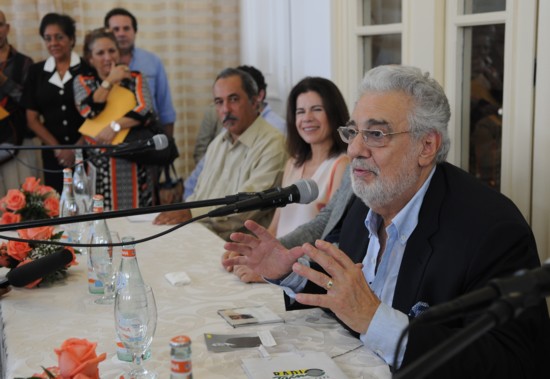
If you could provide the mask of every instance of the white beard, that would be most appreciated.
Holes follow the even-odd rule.
[[[352,170],[351,174],[352,186],[354,192],[369,208],[374,209],[385,207],[408,190],[419,180],[420,172],[417,162],[417,151],[410,150],[403,158],[402,164],[397,172],[390,176],[381,177],[379,168],[375,166],[370,166],[365,158],[354,158],[352,162],[352,168],[355,167],[372,171],[376,176],[375,180],[370,185],[359,179],[355,178]]]

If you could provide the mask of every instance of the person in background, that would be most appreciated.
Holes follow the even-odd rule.
[[[399,336],[409,322],[431,306],[445,303],[467,293],[486,287],[492,279],[511,276],[519,270],[540,267],[536,244],[531,229],[517,207],[505,196],[491,189],[461,169],[445,162],[450,145],[447,128],[450,117],[450,108],[444,92],[439,84],[417,68],[404,66],[379,66],[367,72],[362,82],[360,95],[349,123],[339,129],[343,140],[348,143],[348,154],[351,160],[351,185],[355,194],[369,209],[367,216],[352,202],[346,211],[339,227],[338,246],[322,240],[287,249],[265,229],[252,221],[245,221],[245,227],[253,234],[233,233],[224,248],[241,254],[223,261],[224,266],[246,265],[264,278],[284,289],[287,309],[316,306],[329,310],[366,346],[391,365]],[[547,376],[546,359],[550,354],[550,318],[543,298],[514,319],[485,333],[432,373],[433,378],[496,377],[542,378]],[[420,325],[411,329],[401,346],[395,370],[406,367],[427,352],[474,323],[477,313],[442,323]]]
[[[84,120],[76,108],[74,102],[73,81],[76,76],[88,70],[87,66],[73,50],[76,39],[76,33],[75,21],[69,16],[56,13],[48,13],[42,18],[39,29],[39,33],[45,42],[50,57],[31,66],[23,89],[22,102],[25,107],[28,126],[45,145],[70,145],[84,143],[78,130]],[[54,150],[42,150],[42,155],[45,184],[54,188],[61,194],[63,183],[62,168],[74,166],[74,151],[69,149],[56,149]]]
[[[195,190],[187,201],[207,200],[241,192],[259,192],[270,188],[279,184],[286,159],[283,135],[260,116],[258,109],[258,90],[255,82],[249,74],[239,69],[227,68],[218,75],[213,86],[213,96],[218,115],[225,129],[210,143],[205,156],[205,166],[199,177]],[[250,217],[267,226],[273,214],[272,210],[256,210],[248,212],[235,214],[227,216],[202,219],[201,222],[226,240],[233,230],[241,230],[243,221]],[[196,209],[160,213],[155,220],[154,224],[175,224],[187,221],[194,217],[205,214],[215,207],[204,207]]]
[[[267,85],[264,76],[261,71],[253,66],[247,65],[242,65],[237,68],[250,74],[258,86],[258,103],[260,115],[269,123],[280,131],[281,133],[286,134],[286,123],[284,119],[272,110],[271,106],[266,102],[267,92]],[[202,121],[199,130],[196,140],[193,156],[197,165],[203,157],[209,144],[219,133],[222,129],[222,124],[218,117],[215,107],[210,107],[205,113]]]
[[[344,98],[335,84],[328,79],[317,77],[306,77],[294,86],[289,95],[287,103],[287,148],[290,158],[286,164],[282,182],[283,187],[288,186],[301,179],[312,179],[317,183],[319,190],[319,196],[316,200],[308,204],[290,204],[282,208],[277,208],[268,230],[273,235],[278,238],[285,235],[311,220],[324,208],[339,187],[345,171],[349,163],[349,159],[345,153],[347,146],[338,134],[338,127],[345,124],[349,119],[349,114]],[[236,266],[233,271],[243,282],[263,282],[262,278],[254,274],[247,266]],[[222,260],[230,256],[231,252],[225,252]]]
[[[135,41],[138,30],[138,25],[137,20],[134,15],[124,8],[114,8],[107,13],[104,18],[104,26],[112,31],[117,39],[120,52],[120,63],[126,65],[133,71],[140,72],[147,79],[151,95],[152,95],[154,109],[159,119],[160,124],[164,127],[166,133],[170,136],[174,136],[174,126],[176,115],[173,105],[169,84],[163,63],[159,57],[153,53],[135,46]]]
[[[208,145],[222,129],[222,124],[216,113],[216,109],[212,107],[205,112],[197,138],[195,147],[194,156],[196,163],[196,167],[184,182],[184,200],[186,200],[193,192],[200,174],[204,166],[204,153]],[[250,74],[258,86],[259,92],[258,97],[260,115],[270,124],[286,135],[286,124],[285,120],[272,110],[270,106],[265,100],[267,93],[266,91],[267,87],[264,76],[259,70],[252,66],[243,65],[236,68]]]
[[[131,71],[127,65],[119,64],[120,56],[116,39],[113,33],[106,29],[100,28],[92,31],[86,35],[84,43],[84,57],[94,70],[80,75],[75,79],[74,84],[75,103],[83,117],[93,119],[105,108],[108,96],[113,86],[118,85],[131,91],[135,95],[136,106],[122,117],[105,126],[95,138],[95,142],[102,144],[110,144],[120,130],[140,126],[147,126],[156,120],[152,103],[152,98],[148,88],[147,82],[139,72]],[[152,174],[146,166],[139,165],[122,158],[111,158],[99,151],[90,151],[93,164],[97,166],[96,193],[104,195],[104,204],[106,209],[115,210],[149,206],[153,205],[153,185]]]
[[[28,73],[29,68],[33,62],[31,58],[17,51],[8,41],[10,26],[3,11],[0,9],[0,107],[9,114],[5,117],[0,117],[0,143],[7,143],[15,145],[21,144],[25,146],[32,145],[32,136],[27,126],[25,110],[21,104],[23,85]],[[15,153],[18,158],[14,160],[9,152],[0,150],[0,196],[5,195],[9,189],[19,188],[27,176],[37,176],[32,167],[37,167],[36,152],[29,150],[23,150]]]

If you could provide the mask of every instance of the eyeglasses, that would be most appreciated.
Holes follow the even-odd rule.
[[[385,133],[379,130],[359,130],[353,127],[349,126],[342,126],[338,128],[341,139],[346,143],[351,143],[359,133],[362,134],[363,141],[367,146],[372,147],[382,147],[386,146],[390,138],[390,136],[400,134],[408,133],[411,131],[405,131],[389,133]]]

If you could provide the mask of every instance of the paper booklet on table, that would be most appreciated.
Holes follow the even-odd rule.
[[[259,331],[255,333],[239,334],[222,334],[206,333],[204,334],[206,345],[208,350],[214,352],[225,352],[232,351],[236,349],[253,348],[262,345],[270,347],[276,345],[276,342],[269,331]]]
[[[285,322],[282,318],[266,306],[253,306],[251,307],[242,307],[218,310],[218,314],[228,322],[231,326],[236,327],[281,322]]]
[[[328,355],[323,352],[304,351],[302,352],[294,352],[282,353],[275,355],[270,355],[269,357],[247,358],[242,358],[242,366],[249,379],[279,379],[283,378],[318,379],[344,379],[348,378]]]

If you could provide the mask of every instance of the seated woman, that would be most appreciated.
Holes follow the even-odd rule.
[[[105,108],[109,94],[114,85],[118,85],[131,91],[135,95],[136,106],[122,117],[106,125],[95,137],[92,143],[105,144],[110,144],[120,130],[141,126],[147,127],[153,124],[156,119],[153,108],[153,104],[147,82],[140,72],[130,71],[129,67],[124,65],[117,65],[120,57],[118,45],[113,33],[105,29],[101,28],[92,31],[86,35],[84,43],[84,57],[96,71],[80,75],[74,80],[74,89],[76,105],[83,117],[92,119],[98,116]],[[154,181],[154,167],[143,166],[124,159],[110,157],[98,149],[92,151],[92,161],[97,168],[96,187],[96,193],[104,195],[105,209],[113,210],[140,207],[153,205]]]
[[[338,135],[337,127],[345,125],[349,118],[349,114],[344,98],[335,84],[327,79],[319,77],[306,77],[293,87],[289,95],[287,105],[287,149],[290,157],[285,167],[282,183],[283,188],[301,179],[312,179],[318,184],[319,194],[317,200],[308,204],[290,204],[282,208],[278,208],[268,229],[275,237],[280,237],[286,234],[314,218],[327,203],[339,187],[345,170],[349,162],[346,152],[347,146]],[[261,278],[255,275],[244,266],[236,266],[233,271],[244,282],[261,282]]]

